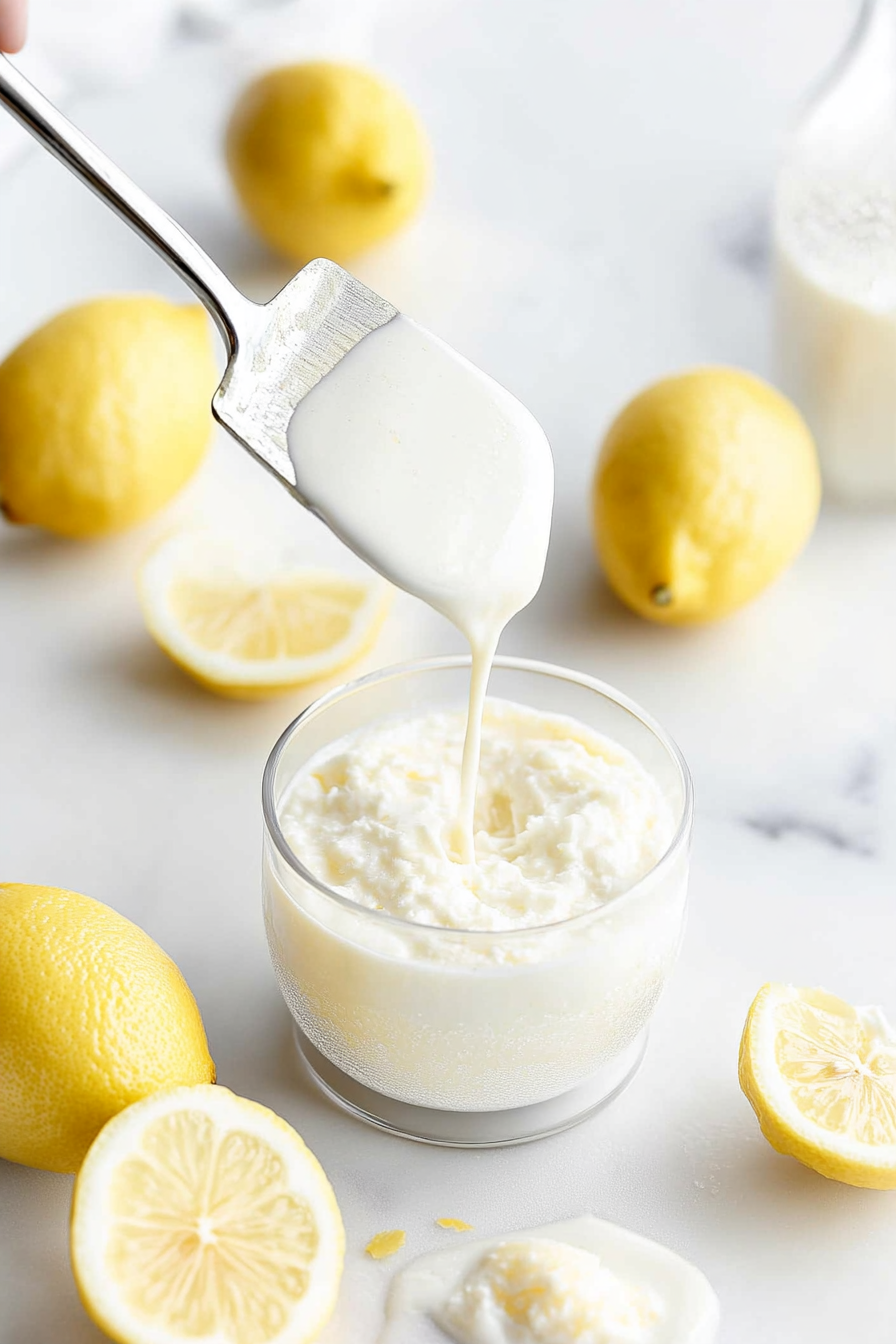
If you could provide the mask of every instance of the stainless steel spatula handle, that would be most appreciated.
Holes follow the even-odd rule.
[[[256,307],[240,292],[189,235],[21,74],[5,56],[0,55],[0,102],[39,141],[127,223],[182,277],[209,311],[221,331],[230,355],[236,351],[239,329],[245,330],[250,311]]]

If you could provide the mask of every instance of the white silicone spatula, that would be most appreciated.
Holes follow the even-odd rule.
[[[362,339],[397,316],[397,309],[330,260],[315,260],[304,268],[270,301],[262,306],[247,299],[227,278],[193,239],[38,91],[6,57],[0,56],[0,102],[25,128],[152,246],[192,289],[216,321],[229,355],[226,371],[211,405],[216,419],[306,506],[314,508],[314,502],[303,498],[287,448],[287,429],[298,402]]]

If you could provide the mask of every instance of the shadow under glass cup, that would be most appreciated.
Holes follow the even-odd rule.
[[[475,931],[421,925],[360,906],[313,875],[283,837],[277,810],[294,777],[316,753],[341,738],[383,718],[466,708],[470,658],[458,657],[422,661],[383,670],[328,693],[303,712],[282,735],[267,762],[263,784],[264,822],[263,897],[268,940],[276,976],[295,1023],[298,1048],[317,1083],[341,1106],[379,1128],[424,1142],[473,1147],[523,1142],[570,1127],[617,1094],[635,1073],[644,1053],[647,1025],[678,953],[685,915],[693,791],[688,768],[673,741],[635,704],[594,678],[551,665],[511,658],[495,659],[489,695],[543,711],[568,715],[629,750],[657,781],[673,814],[675,829],[670,846],[655,867],[631,888],[594,909],[555,924],[517,930]]]

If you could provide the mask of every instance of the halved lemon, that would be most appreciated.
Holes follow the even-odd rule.
[[[251,699],[283,693],[301,685],[327,677],[357,660],[372,647],[388,609],[392,589],[376,576],[353,575],[295,565],[275,549],[232,545],[206,532],[185,532],[168,537],[150,554],[139,573],[138,584],[145,620],[152,636],[176,663],[201,684],[223,695]]]
[[[335,1197],[322,1168],[295,1131],[271,1111],[216,1085],[199,1085],[158,1093],[125,1109],[104,1127],[89,1151],[75,1183],[71,1230],[73,1272],[85,1307],[97,1325],[120,1344],[305,1344],[315,1339],[333,1311],[343,1266],[344,1230]]]
[[[777,1151],[793,1157],[828,1178],[857,1186],[879,1189],[896,1189],[896,1034],[879,1008],[854,1007],[826,991],[769,983],[759,991],[749,1011],[740,1045],[739,1083],[757,1115],[763,1134]]]

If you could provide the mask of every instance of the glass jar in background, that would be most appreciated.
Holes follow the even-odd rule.
[[[896,0],[865,0],[848,46],[803,113],[786,145],[777,182],[774,221],[774,339],[777,382],[803,412],[817,443],[825,486],[830,495],[850,503],[896,505]]]
[[[661,785],[677,826],[668,850],[655,867],[629,890],[587,912],[553,925],[504,931],[470,931],[411,923],[357,904],[310,873],[280,830],[279,803],[297,772],[324,746],[382,717],[466,706],[471,660],[457,656],[387,669],[327,694],[299,716],[277,743],[266,767],[263,790],[265,829],[263,892],[266,926],[274,970],[293,1018],[300,1051],[317,1082],[345,1109],[383,1129],[421,1140],[456,1146],[483,1146],[524,1141],[571,1126],[616,1094],[633,1075],[643,1055],[647,1025],[677,956],[685,914],[693,793],[686,765],[674,744],[637,706],[595,679],[554,666],[510,658],[496,658],[490,683],[491,695],[576,719],[630,750]]]

